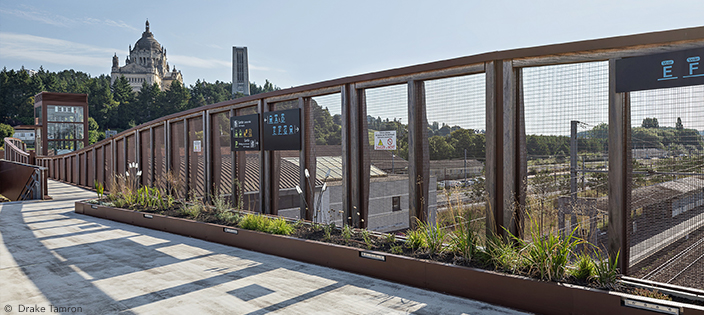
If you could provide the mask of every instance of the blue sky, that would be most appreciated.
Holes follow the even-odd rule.
[[[36,70],[41,65],[50,72],[73,68],[94,75],[109,74],[112,54],[117,53],[123,64],[129,46],[139,39],[148,18],[156,38],[166,48],[169,62],[182,71],[186,84],[193,84],[198,79],[209,81],[231,81],[231,46],[248,46],[251,80],[261,84],[266,79],[281,87],[290,87],[347,76],[491,51],[703,25],[704,1],[615,1],[333,1],[221,1],[213,0],[191,1],[74,1],[0,0],[0,65],[9,69],[27,68]]]
[[[78,1],[0,0],[0,67],[37,69],[41,66],[50,71],[73,69],[96,76],[110,73],[112,55],[117,53],[122,66],[129,49],[140,37],[148,18],[154,37],[166,48],[169,64],[181,70],[186,84],[191,85],[197,80],[231,82],[231,46],[248,46],[251,80],[262,85],[266,79],[283,88],[307,84],[359,74],[493,51],[698,26],[703,26],[704,1],[620,0],[568,1],[417,1],[413,0],[395,1],[334,1],[224,1],[212,0],[190,1]]]

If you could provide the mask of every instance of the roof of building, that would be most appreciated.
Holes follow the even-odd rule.
[[[690,176],[687,177],[649,186],[637,188],[632,191],[631,198],[631,210],[658,204],[678,196],[684,195],[691,192],[704,189],[704,176]],[[600,197],[597,202],[597,208],[601,210],[608,210],[608,197]]]
[[[149,21],[146,22],[145,30],[142,35],[142,36],[136,43],[134,47],[135,50],[162,50],[160,43],[154,38],[153,33],[150,32],[149,27]]]
[[[333,182],[342,180],[342,160],[341,156],[332,157],[330,156],[316,156],[315,186],[321,186],[324,181]],[[289,157],[281,157],[280,167],[281,171],[280,176],[279,189],[290,189],[300,184],[300,178],[299,157]],[[258,154],[246,154],[246,164],[244,191],[259,191],[259,180],[260,167]],[[372,165],[370,168],[370,176],[373,178],[382,177],[386,177],[387,173]],[[330,174],[326,177],[329,169]],[[285,151],[281,151],[283,156]]]

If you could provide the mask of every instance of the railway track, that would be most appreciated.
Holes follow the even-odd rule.
[[[675,284],[690,287],[704,289],[704,279],[701,275],[704,269],[704,231],[701,230],[691,235],[690,240],[675,250],[676,254],[657,266],[641,279],[655,281],[667,284]]]

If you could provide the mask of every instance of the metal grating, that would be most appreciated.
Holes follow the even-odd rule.
[[[484,178],[484,170],[486,155],[486,142],[485,138],[486,122],[486,77],[484,73],[479,74],[424,81],[427,112],[431,185],[429,190],[435,190],[436,202],[431,199],[429,206],[437,209],[437,222],[442,226],[452,229],[465,222],[472,222],[472,228],[480,235],[485,234],[485,206],[486,194]]]
[[[577,228],[577,234],[600,248],[604,248],[607,240],[606,209],[599,209],[597,201],[601,197],[608,204],[605,194],[607,185],[608,131],[608,62],[583,63],[546,66],[522,69],[521,88],[524,110],[526,145],[527,170],[528,174],[526,206],[527,218],[523,228],[526,232],[530,229],[537,229],[543,234],[558,230],[562,233],[568,233]]]
[[[632,276],[682,286],[704,289],[704,236],[704,129],[704,86],[694,86],[631,92],[631,156],[632,160],[631,203],[627,224],[630,253],[630,272]]]

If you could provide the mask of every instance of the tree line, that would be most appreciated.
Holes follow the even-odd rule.
[[[111,84],[111,76],[105,75],[94,77],[79,71],[69,70],[50,72],[41,68],[33,74],[23,68],[17,71],[3,68],[0,74],[0,123],[11,125],[34,124],[34,96],[42,91],[66,93],[88,93],[89,115],[89,137],[91,144],[105,136],[101,131],[108,129],[120,131],[177,112],[232,99],[231,83],[218,81],[211,83],[199,80],[189,87],[174,81],[169,88],[162,92],[158,85],[144,83],[138,93],[133,93],[128,81],[123,76]],[[443,123],[433,122],[427,126],[429,141],[429,152],[431,160],[462,159],[465,155],[472,159],[484,159],[486,152],[485,130],[464,129],[458,126],[450,126]],[[697,130],[684,128],[680,118],[674,127],[660,127],[656,118],[645,118],[640,126],[632,129],[632,148],[654,148],[667,150],[673,153],[687,153],[693,150],[703,150],[704,141]],[[341,130],[342,120],[339,114],[331,115],[327,108],[322,108],[314,100],[312,104],[316,144],[322,145],[341,145]],[[566,157],[570,152],[570,137],[551,135],[526,135],[528,158],[537,158],[553,156]],[[370,141],[373,141],[373,131],[397,130],[397,153],[404,159],[408,159],[408,128],[401,120],[367,116]],[[578,134],[579,153],[603,153],[608,151],[608,125],[603,123]],[[267,80],[264,85],[250,84],[251,95],[279,90],[279,88]],[[234,98],[244,96],[238,93]]]
[[[42,91],[64,93],[82,93],[88,95],[89,115],[93,122],[89,121],[91,128],[95,128],[95,136],[99,134],[97,130],[103,131],[109,129],[120,131],[167,115],[185,110],[232,99],[231,83],[218,81],[214,83],[198,80],[189,88],[178,82],[173,82],[169,88],[162,91],[156,83],[150,85],[145,82],[137,93],[133,93],[132,88],[126,78],[121,77],[112,84],[110,76],[105,74],[95,77],[79,71],[67,70],[56,72],[47,71],[42,68],[32,74],[24,68],[16,71],[3,68],[0,74],[0,123],[11,125],[34,125],[34,96]],[[250,82],[251,95],[281,89],[267,80],[263,86]],[[91,139],[91,143],[99,139]],[[244,96],[240,94],[234,97]]]

